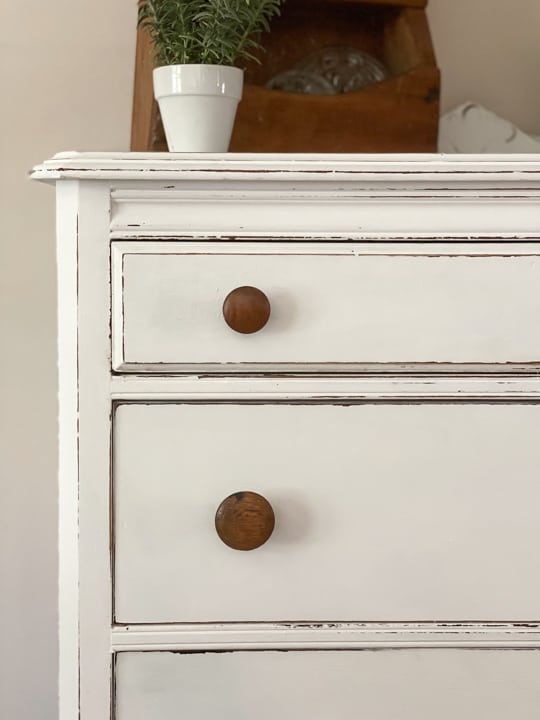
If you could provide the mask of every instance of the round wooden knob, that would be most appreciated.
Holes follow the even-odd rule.
[[[269,301],[265,294],[260,290],[254,287],[248,286],[243,286],[235,289],[229,293],[225,299],[223,306],[223,313],[225,320],[230,327],[237,332],[247,334],[254,333],[262,329],[266,324],[270,316],[271,309]]]
[[[247,491],[234,493],[221,502],[217,510],[215,518],[215,526],[220,539],[231,548],[239,550],[253,550],[264,544],[270,537],[274,529],[275,519],[272,507],[266,499],[257,493]]]

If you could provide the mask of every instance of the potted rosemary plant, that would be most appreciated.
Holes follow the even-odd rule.
[[[237,107],[242,95],[243,70],[235,65],[242,60],[257,60],[253,52],[262,49],[256,36],[262,31],[268,31],[270,18],[279,13],[282,0],[138,0],[138,25],[149,33],[154,48],[156,68],[153,73],[154,93],[158,102],[170,151],[224,152],[228,149]]]

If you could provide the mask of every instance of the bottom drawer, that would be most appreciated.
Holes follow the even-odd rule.
[[[192,653],[146,652],[119,653],[116,665],[116,720],[258,720],[488,720],[537,720],[540,715],[540,651],[532,649],[429,649],[424,648],[352,651],[240,651]]]

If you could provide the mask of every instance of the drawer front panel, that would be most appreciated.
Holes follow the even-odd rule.
[[[429,365],[528,364],[540,362],[540,264],[531,246],[522,251],[506,243],[491,249],[480,246],[410,246],[409,250],[353,244],[298,244],[277,243],[204,245],[163,243],[115,243],[113,247],[113,364],[116,370],[162,372],[204,369],[224,372],[259,370],[351,370],[372,367]],[[223,302],[231,291],[242,286],[256,287],[266,295],[271,307],[270,318],[261,330],[248,334],[231,329],[223,317]]]
[[[436,403],[422,404],[203,404],[126,404],[116,407],[114,430],[115,617],[120,623],[307,620],[405,621],[482,620],[532,621],[540,616],[540,575],[535,571],[540,540],[539,425],[540,409],[537,404]],[[254,551],[234,550],[219,539],[213,520],[222,500],[239,491],[252,491],[267,499],[275,513],[275,526],[270,538]]]
[[[236,719],[281,720],[357,720],[362,717],[377,720],[417,720],[422,717],[440,720],[477,720],[482,717],[497,720],[537,720],[540,710],[540,651],[419,649],[394,651],[256,652],[237,652],[192,654],[152,653],[123,653],[116,658],[116,720],[176,720],[183,717],[192,720]]]

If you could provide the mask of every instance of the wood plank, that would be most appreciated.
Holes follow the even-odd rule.
[[[152,71],[153,67],[152,46],[148,33],[139,28],[137,32],[134,85],[132,113],[131,151],[135,152],[154,149],[154,134],[157,123],[158,109],[153,94]]]
[[[322,153],[435,152],[437,144],[439,108],[439,73],[437,68],[418,68],[405,76],[390,79],[356,92],[332,96],[291,94],[249,84],[244,87],[244,97],[239,107],[230,147],[231,152],[315,152]]]
[[[110,373],[108,323],[110,312],[108,263],[109,259],[108,234],[110,195],[107,183],[80,183],[77,211],[78,315],[78,378],[79,384],[77,425],[75,429],[79,455],[78,477],[70,478],[78,491],[78,544],[79,572],[77,589],[79,593],[79,631],[80,711],[79,718],[110,718],[111,704],[110,686],[111,672],[110,637],[112,581],[110,562],[111,532],[109,511],[111,431],[109,385]]]
[[[433,648],[540,648],[540,623],[462,622],[447,623],[412,622],[406,623],[280,622],[276,623],[238,623],[233,627],[225,623],[183,624],[173,623],[161,625],[154,624],[131,626],[115,625],[111,632],[111,645],[116,652],[135,651],[200,651],[225,650],[233,648],[245,650],[270,650],[278,647],[288,650],[374,649]]]
[[[78,475],[78,370],[77,346],[78,326],[77,304],[78,204],[78,183],[69,181],[58,185],[57,190],[58,207],[62,207],[62,212],[58,214],[56,227],[57,237],[58,378],[59,382],[58,395],[59,404],[58,425],[58,497],[59,599],[59,719],[78,718],[80,690],[78,666],[80,649],[79,642],[79,558],[77,538],[78,534],[78,489],[76,480]]]
[[[472,367],[460,368],[465,372],[449,374],[452,368],[437,368],[442,371],[437,375],[433,366],[424,369],[424,374],[411,375],[412,368],[398,368],[396,373],[334,376],[323,377],[310,375],[285,377],[261,374],[249,378],[243,377],[241,383],[233,385],[229,376],[176,375],[172,376],[154,375],[114,375],[111,381],[113,401],[146,401],[150,396],[156,401],[186,402],[196,397],[201,401],[276,401],[344,400],[361,401],[478,401],[540,401],[540,379],[538,375],[531,375],[530,368],[510,369],[506,366],[492,366],[476,369]],[[539,643],[540,647],[540,626],[539,622]]]

